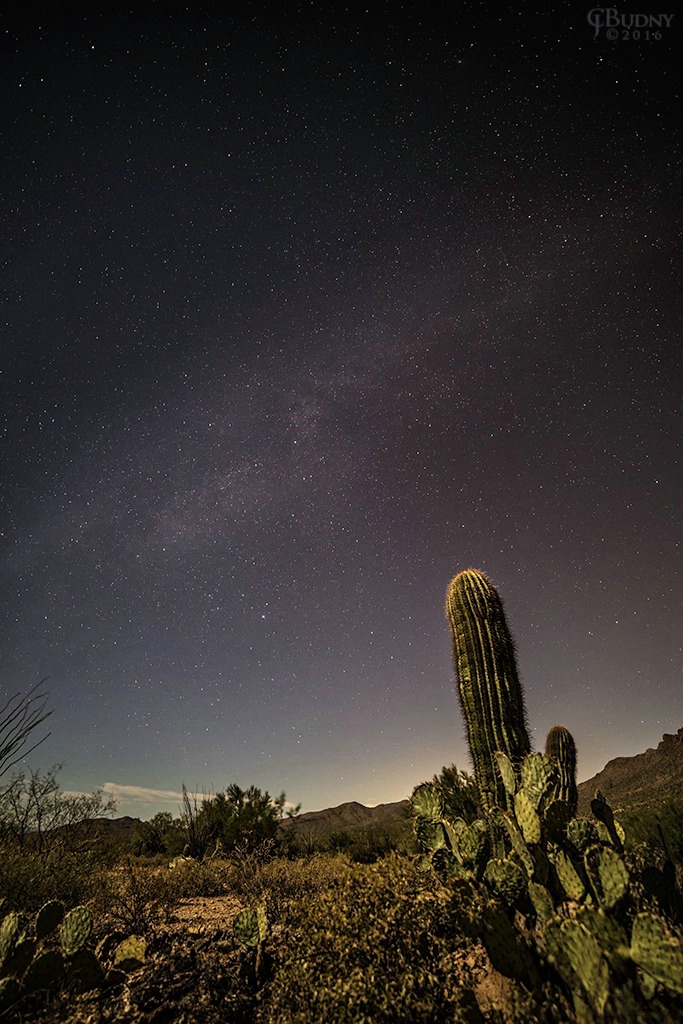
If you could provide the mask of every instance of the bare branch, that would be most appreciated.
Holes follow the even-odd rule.
[[[28,750],[24,749],[29,736],[52,714],[52,710],[46,711],[48,695],[40,689],[47,680],[43,679],[25,694],[18,693],[9,698],[0,709],[0,777],[21,759],[34,750],[49,736],[49,732],[31,746]]]

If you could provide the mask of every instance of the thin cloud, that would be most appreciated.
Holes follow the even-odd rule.
[[[105,782],[101,788],[102,792],[112,797],[117,801],[124,801],[145,804],[151,804],[161,801],[171,801],[183,803],[183,793],[178,791],[163,790],[133,785],[125,785],[112,782]],[[212,792],[188,792],[189,798],[198,802],[214,799],[216,794]],[[293,809],[297,806],[289,801],[285,801],[285,810]]]
[[[132,785],[124,785],[113,782],[105,782],[101,788],[106,793],[112,796],[117,800],[122,800],[150,804],[160,800],[177,802],[183,799],[183,792],[156,789]]]

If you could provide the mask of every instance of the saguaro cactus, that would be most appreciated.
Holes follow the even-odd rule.
[[[488,578],[479,570],[467,569],[455,576],[447,591],[446,610],[453,634],[453,658],[462,709],[467,726],[469,745],[482,804],[486,810],[495,806],[508,807],[510,799],[497,767],[495,751],[507,753],[515,769],[531,749],[526,724],[525,707],[517,670],[513,640],[508,629],[500,597]]]
[[[570,805],[572,816],[576,815],[578,803],[578,794],[576,782],[577,759],[575,742],[570,732],[564,727],[560,725],[555,725],[550,730],[546,739],[545,754],[557,764],[560,774],[559,786],[556,794],[559,799],[565,801]]]

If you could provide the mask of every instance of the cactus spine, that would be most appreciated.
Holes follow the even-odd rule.
[[[467,727],[470,750],[483,807],[487,810],[497,806],[505,808],[511,804],[497,765],[495,753],[500,750],[509,757],[516,770],[531,748],[527,730],[524,702],[516,664],[514,646],[505,618],[502,602],[496,590],[484,574],[477,570],[467,569],[457,575],[451,582],[447,591],[446,610],[453,634],[453,657],[461,704]]]
[[[576,782],[577,759],[575,742],[570,732],[564,726],[556,725],[550,729],[546,741],[545,753],[547,757],[555,762],[559,768],[560,778],[556,795],[558,799],[565,801],[570,805],[572,817],[576,816],[578,803],[578,794]]]

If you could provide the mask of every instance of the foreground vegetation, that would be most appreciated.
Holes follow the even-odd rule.
[[[474,780],[452,766],[413,792],[410,832],[321,837],[304,848],[279,828],[287,801],[234,786],[210,800],[185,800],[180,819],[159,815],[114,855],[91,830],[93,815],[103,810],[101,793],[80,799],[60,794],[54,775],[14,777],[0,792],[0,881],[7,896],[0,932],[0,1019],[51,1022],[138,1021],[142,1024],[314,1024],[504,1024],[673,1024],[683,1018],[683,906],[680,821],[674,804],[631,819],[635,835],[629,836],[600,791],[596,792],[589,815],[578,815],[575,740],[563,725],[551,728],[544,753],[532,753],[513,647],[498,594],[483,574],[466,569],[449,586],[447,609],[453,632],[456,674],[475,772]]]
[[[522,835],[514,857],[492,858],[473,798],[472,779],[451,767],[415,791],[409,832],[317,836],[318,852],[303,853],[286,833],[243,832],[227,855],[171,856],[189,833],[193,820],[174,818],[170,851],[140,853],[149,838],[151,822],[116,848],[98,838],[91,819],[103,810],[101,795],[78,799],[59,793],[54,772],[22,781],[31,793],[49,795],[51,811],[71,824],[41,834],[12,827],[11,807],[0,799],[3,820],[0,880],[6,903],[0,913],[0,1020],[48,1022],[129,1021],[198,1024],[304,1024],[321,1020],[335,1024],[439,1024],[443,1022],[570,1022],[575,1020],[649,1024],[679,1020],[683,1012],[681,950],[674,933],[681,921],[681,862],[667,853],[677,832],[668,824],[648,836],[651,846],[630,844],[617,857],[624,870],[604,901],[574,855],[575,879],[565,863],[544,892],[521,877],[526,859],[539,853]],[[588,1008],[579,1016],[561,957],[549,953],[544,932],[551,917],[586,928],[587,914],[600,921],[612,944],[606,956],[600,948],[575,982]],[[661,921],[658,940],[665,956],[663,981],[629,961],[634,921]],[[250,822],[271,829],[253,811],[263,800],[251,801]],[[568,898],[561,887],[578,881],[585,887]],[[618,985],[609,979],[617,956]],[[608,834],[599,849],[612,849]],[[606,827],[595,817],[590,828]]]
[[[26,935],[12,946],[6,914],[0,934],[0,949],[5,977],[24,974],[24,989],[0,987],[6,998],[4,1020],[55,1022],[98,1020],[150,1022],[300,1024],[323,1020],[335,1024],[407,1024],[451,1022],[567,1022],[575,1019],[570,993],[560,973],[549,963],[540,965],[538,978],[523,977],[490,942],[491,933],[513,924],[493,886],[471,878],[465,889],[457,876],[441,880],[434,871],[425,871],[418,855],[391,853],[370,864],[353,863],[349,854],[316,854],[303,858],[265,857],[255,850],[226,860],[184,861],[173,868],[130,856],[121,864],[97,867],[95,859],[78,897],[93,919],[82,944],[64,948],[60,924],[47,933],[39,912],[24,910],[15,920]],[[602,1020],[613,1021],[671,1022],[681,1019],[683,1003],[674,986],[655,982],[634,1013],[605,1001]],[[625,916],[633,920],[643,899],[643,871],[658,870],[662,881],[667,877],[667,860],[639,862],[640,852],[624,857],[633,883],[623,898]],[[535,925],[531,915],[519,924],[531,949]],[[662,914],[662,908],[652,896],[644,904]]]

